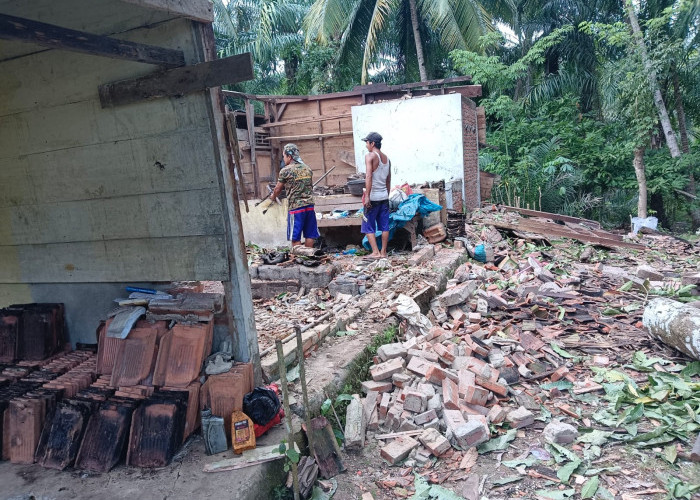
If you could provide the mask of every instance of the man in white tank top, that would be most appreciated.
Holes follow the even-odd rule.
[[[363,140],[366,144],[368,152],[365,157],[366,175],[363,224],[362,222],[362,231],[367,237],[373,252],[367,257],[374,258],[386,257],[389,234],[389,205],[388,200],[391,187],[391,167],[390,160],[381,150],[382,136],[375,132],[370,132]],[[381,251],[378,249],[375,232],[381,230]]]

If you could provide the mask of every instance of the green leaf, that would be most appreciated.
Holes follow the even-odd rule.
[[[338,404],[341,402],[346,401],[351,401],[353,398],[353,396],[349,394],[342,394],[338,395],[335,402]]]
[[[515,468],[520,466],[524,466],[528,467],[533,465],[538,461],[534,456],[529,458],[521,459],[515,459],[506,461],[502,461],[501,464],[507,467],[511,468]]]
[[[622,314],[622,311],[618,310],[620,309],[610,308],[609,307],[604,310],[603,310],[602,314],[606,315],[607,316],[612,316]]]
[[[565,500],[575,494],[575,489],[568,489],[564,490],[536,490],[535,494],[541,497],[556,500]]]
[[[554,443],[550,443],[550,448],[555,452],[557,452],[567,458],[568,460],[573,461],[580,460],[578,455],[572,451],[558,444]],[[559,460],[556,461],[559,462]]]
[[[321,413],[325,415],[330,409],[332,404],[332,403],[331,399],[326,399],[322,404],[321,409]]]
[[[634,286],[634,282],[633,281],[629,281],[627,282],[619,288],[619,291],[624,292],[630,291],[633,286]]]
[[[563,482],[568,482],[570,477],[577,468],[581,465],[582,461],[579,459],[571,462],[567,464],[560,468],[557,472],[557,477]]]
[[[515,439],[517,431],[516,429],[511,429],[506,433],[497,438],[491,439],[477,448],[480,454],[498,450],[506,449],[509,443]]]
[[[285,454],[286,448],[286,444],[283,442],[279,444],[278,451],[281,454]]]
[[[519,475],[517,476],[509,476],[494,480],[493,484],[498,486],[515,482],[519,481],[525,478],[524,477]]]
[[[600,446],[607,442],[609,437],[612,435],[612,432],[604,431],[595,428],[592,432],[584,433],[578,438],[578,442],[589,443],[595,445]]]
[[[554,343],[550,343],[550,347],[551,347],[553,351],[563,358],[568,359],[574,358],[575,356],[569,353]]]
[[[680,373],[684,377],[689,377],[700,375],[700,361],[694,361],[687,365]]]
[[[617,425],[618,427],[624,423],[632,423],[636,421],[644,415],[644,404],[639,404],[633,407],[631,406],[624,411],[618,420]]]
[[[286,451],[286,455],[292,463],[298,463],[300,459],[300,455],[297,451],[292,448],[291,448]]]
[[[593,498],[599,486],[599,476],[594,476],[584,484],[581,490],[581,499]]]
[[[663,453],[664,457],[669,463],[673,464],[675,461],[677,457],[677,449],[674,443],[670,445],[665,447]]]
[[[565,390],[569,390],[573,387],[573,383],[567,380],[557,380],[559,381],[542,384],[539,387],[545,390],[557,389],[561,391]]]
[[[638,443],[642,442],[646,442],[660,437],[667,431],[669,427],[662,425],[650,432],[644,433],[636,436],[629,441],[631,442]]]

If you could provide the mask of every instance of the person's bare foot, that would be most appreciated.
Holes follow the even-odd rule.
[[[371,253],[373,254],[369,254],[363,257],[363,259],[372,260],[376,260],[381,258],[381,254],[376,253],[378,254]]]
[[[380,258],[386,258],[388,257],[386,253],[380,253]]]

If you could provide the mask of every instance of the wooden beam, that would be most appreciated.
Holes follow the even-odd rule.
[[[167,67],[177,67],[185,64],[183,51],[170,49],[121,40],[74,30],[22,18],[0,14],[0,39],[34,43],[46,47],[144,63],[160,65]]]
[[[214,20],[213,6],[211,0],[122,0],[122,2],[128,3],[155,10],[163,11],[184,17],[201,22],[210,23]]]
[[[278,137],[274,136],[270,136],[269,139],[270,141],[297,140],[316,139],[320,137],[335,137],[348,135],[352,135],[354,133],[351,131],[347,131],[345,132],[339,132],[320,134],[301,135],[293,136],[280,136]]]
[[[337,119],[348,118],[352,117],[352,113],[345,113],[341,114],[322,116],[304,117],[306,118],[293,119],[282,121],[272,122],[261,125],[262,128],[266,128],[279,127],[288,125],[292,125],[315,122],[318,121],[329,121]],[[286,104],[282,105],[286,107]]]
[[[509,212],[517,212],[523,215],[531,217],[536,217],[578,224],[583,224],[595,229],[600,229],[601,227],[600,223],[596,221],[558,214],[533,210],[526,209],[504,205],[499,205],[499,207]]]
[[[253,95],[230,91],[224,91],[225,95],[233,97],[242,97],[262,101],[270,101],[278,103],[311,101],[356,96],[363,99],[367,96],[372,96],[381,94],[405,92],[414,89],[413,94],[418,95],[434,92],[437,89],[421,89],[421,87],[440,84],[438,82],[449,83],[450,79],[423,82],[391,86],[384,84],[377,84],[366,86],[356,87],[349,91],[314,95],[302,95],[298,96],[290,95]],[[482,95],[482,85],[461,85],[447,88],[449,91],[459,93],[466,97],[478,97]],[[467,81],[469,77],[460,77]]]
[[[252,58],[251,53],[246,53],[201,63],[191,66],[176,68],[158,72],[144,77],[107,84],[99,87],[100,100],[103,108],[112,107],[154,98],[179,96],[220,86],[226,84],[231,84],[249,80],[254,78]]]

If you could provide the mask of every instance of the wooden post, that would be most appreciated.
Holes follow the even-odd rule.
[[[293,436],[292,417],[289,400],[287,381],[287,374],[282,341],[278,339],[276,343],[279,370],[285,415],[285,421],[287,433],[287,443],[288,447],[293,448],[294,439]],[[291,466],[292,470],[293,482],[294,499],[299,500],[299,484],[297,464],[293,460]]]
[[[299,325],[295,325],[295,329],[297,344],[297,355],[299,362],[299,369],[303,400],[305,421],[307,432],[307,437],[310,451],[312,455],[314,448],[313,445],[313,438],[310,431],[311,423],[307,388],[305,374],[305,366],[304,353],[301,328]]]
[[[254,181],[254,195],[257,199],[260,197],[259,174],[256,159],[255,132],[254,119],[254,106],[250,99],[245,99],[245,108],[249,142],[250,143],[251,165],[253,171]]]
[[[226,133],[224,129],[224,101],[220,88],[211,88],[204,94],[203,102],[207,109],[212,130],[216,131],[213,137],[215,152],[214,158],[217,164],[217,172],[223,206],[224,224],[224,232],[226,241],[228,268],[228,279],[224,281],[227,319],[232,334],[234,359],[253,363],[255,387],[262,384],[262,371],[261,367],[246,250],[240,214],[239,198],[227,159],[231,157],[231,151],[227,149]],[[205,60],[215,57],[213,28],[209,25],[201,24],[200,29],[203,44],[202,55]]]
[[[323,132],[323,128],[322,121],[320,120],[318,122],[319,142],[320,140],[321,158],[323,171],[324,175],[327,171],[325,157],[325,150]],[[320,119],[322,113],[321,108],[321,101],[317,99],[317,112]]]
[[[245,183],[240,165],[240,151],[235,124],[235,118],[233,113],[226,113],[228,135],[230,146],[232,150],[233,164],[236,169],[239,181],[235,186],[242,186],[241,190],[247,213],[249,212],[247,193]]]

